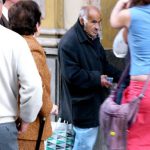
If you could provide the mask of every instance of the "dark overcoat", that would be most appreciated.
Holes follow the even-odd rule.
[[[101,86],[100,76],[105,74],[111,77],[115,77],[113,78],[117,81],[120,75],[120,72],[107,63],[105,52],[100,42],[99,37],[94,40],[90,40],[87,35],[84,31],[83,27],[80,25],[79,20],[64,36],[61,40],[59,44],[58,57],[59,57],[61,77],[61,88],[60,111],[60,115],[63,119],[73,123],[75,126],[83,128],[95,127],[99,125],[98,115],[99,113],[99,109],[101,104],[104,100],[107,89]]]
[[[0,24],[5,27],[8,28],[9,28],[9,23],[3,14],[2,15],[0,19]]]

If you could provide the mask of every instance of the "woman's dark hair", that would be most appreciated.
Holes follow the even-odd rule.
[[[15,4],[10,8],[8,13],[10,28],[14,31],[20,34],[21,35],[32,35],[37,31],[36,24],[39,23],[40,25],[41,17],[41,12],[37,3],[31,0],[29,1],[20,1]]]
[[[133,6],[142,5],[146,5],[150,4],[150,0],[131,0],[131,6],[130,4],[131,8]]]

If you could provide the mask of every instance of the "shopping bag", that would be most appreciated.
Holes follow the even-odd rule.
[[[64,121],[65,122],[61,122],[61,119],[59,118],[56,124],[56,126],[53,132],[52,136],[47,139],[46,150],[72,150],[74,142],[74,133],[72,124],[70,124]]]
[[[139,104],[142,99],[144,95],[142,94],[141,94],[131,101],[131,102],[123,104],[120,105],[116,103],[114,99],[115,97],[115,91],[112,91],[109,97],[105,100],[100,109],[100,123],[101,135],[103,140],[103,144],[107,147],[108,150],[126,150],[126,141],[127,131],[130,126],[135,122],[139,107]]]
[[[127,131],[130,126],[136,121],[136,118],[138,113],[140,101],[143,99],[144,95],[149,83],[150,79],[150,75],[149,75],[142,89],[140,94],[138,95],[129,102],[124,104],[120,104],[120,105],[116,103],[116,97],[118,90],[119,89],[115,89],[111,91],[111,93],[101,106],[99,116],[101,117],[99,118],[100,122],[101,134],[103,141],[103,146],[104,144],[107,148],[107,150],[126,150],[126,145],[127,145],[126,141],[127,137]]]

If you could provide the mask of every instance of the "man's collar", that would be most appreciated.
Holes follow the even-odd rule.
[[[80,24],[79,19],[78,20],[75,25],[75,26],[77,33],[78,38],[81,43],[89,40],[88,39],[88,38],[84,30],[84,27]]]
[[[8,10],[3,4],[2,8],[2,12],[5,17],[7,20],[8,21],[9,20],[8,15]]]
[[[7,28],[9,28],[9,23],[3,14],[2,15],[0,19],[0,24]]]

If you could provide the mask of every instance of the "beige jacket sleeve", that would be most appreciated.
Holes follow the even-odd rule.
[[[20,97],[20,117],[23,121],[28,122],[33,122],[36,118],[41,108],[42,104],[42,93],[43,95],[42,88],[42,82],[35,64],[31,53],[29,48],[25,40],[19,40],[21,47],[18,47],[18,52],[17,50],[16,55],[20,55],[16,58],[19,58],[17,64],[19,81],[20,85],[19,93]]]

